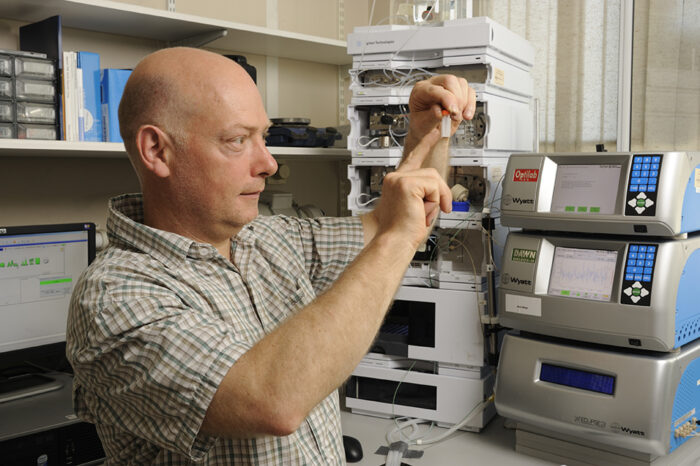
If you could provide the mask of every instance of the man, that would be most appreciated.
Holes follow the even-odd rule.
[[[473,116],[476,97],[465,81],[447,75],[417,84],[411,98],[411,127],[401,168],[385,178],[382,199],[373,213],[353,218],[302,220],[283,217],[257,217],[257,203],[267,177],[278,168],[263,140],[270,124],[255,85],[242,68],[227,58],[197,49],[175,48],[158,51],[141,61],[128,80],[119,110],[120,126],[126,149],[141,183],[142,195],[125,195],[111,200],[108,224],[110,247],[95,260],[76,286],[69,315],[67,354],[75,370],[74,401],[78,416],[96,425],[111,464],[342,464],[344,460],[336,390],[366,353],[416,248],[426,236],[439,208],[449,212],[451,199],[448,188],[436,169],[420,167],[439,159],[444,171],[445,154],[428,155],[439,136],[440,109],[450,110],[454,130],[463,117]]]

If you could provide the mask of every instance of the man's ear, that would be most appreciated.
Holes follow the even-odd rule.
[[[136,139],[136,144],[139,155],[144,168],[152,173],[157,177],[164,178],[170,175],[170,165],[172,153],[172,144],[168,135],[155,125],[144,125],[138,128]]]

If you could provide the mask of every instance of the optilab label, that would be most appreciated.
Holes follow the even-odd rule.
[[[539,169],[515,169],[513,181],[520,182],[536,182],[538,179]]]

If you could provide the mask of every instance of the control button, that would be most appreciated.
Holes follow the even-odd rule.
[[[636,198],[632,198],[632,199],[628,201],[628,205],[632,206],[630,207],[635,207],[636,205],[637,198],[636,200]]]
[[[647,246],[645,245],[640,245],[639,248],[639,253],[646,253],[647,251]]]
[[[637,281],[638,282],[635,282],[632,286],[633,288],[637,288],[641,289],[642,288],[642,284]]]
[[[651,185],[651,184],[647,186],[647,188],[646,192],[655,192],[656,190],[656,185]]]
[[[656,163],[656,164],[660,163],[661,159],[661,157],[659,156],[653,156],[652,159],[652,163]]]
[[[634,275],[631,273],[626,273],[625,276],[625,281],[630,281],[634,280]]]
[[[647,246],[647,252],[652,253],[656,251],[656,246],[652,245],[648,245],[650,246]]]
[[[638,245],[630,245],[629,247],[629,251],[632,252],[637,252],[638,250]]]
[[[650,178],[647,182],[647,184],[651,186],[651,185],[655,185],[657,184],[657,180],[654,178]]]
[[[630,185],[629,190],[629,192],[633,192],[632,193],[640,191],[638,185]]]
[[[640,171],[640,177],[648,178],[650,175],[650,170],[644,170]]]
[[[638,296],[633,296],[629,299],[633,300],[631,301],[636,304],[641,298]]]
[[[643,275],[643,281],[646,282],[650,282],[652,277],[651,275]]]
[[[635,210],[638,214],[640,214],[644,212],[645,208],[643,207],[636,207]]]
[[[633,250],[637,251],[636,246],[632,246],[630,247],[630,251],[628,254],[628,259],[637,259],[637,254],[636,252],[632,252],[632,247],[636,248]]]
[[[646,162],[642,164],[642,170],[650,170],[651,168],[651,164],[647,162]]]
[[[641,252],[637,254],[637,259],[646,259],[646,253],[642,252]]]
[[[644,156],[643,159],[643,163],[651,163],[652,161],[652,160],[651,156]]]
[[[644,264],[645,267],[653,267],[653,260],[649,260],[647,259]]]
[[[645,182],[639,177],[635,178],[632,178],[630,184],[633,185],[637,185],[642,184]]]
[[[641,293],[641,288],[633,288],[632,291],[632,295],[635,296],[639,296]]]
[[[658,175],[658,170],[660,169],[660,165],[657,163],[653,163],[651,164],[650,165],[650,170],[655,171],[657,171],[657,177]]]
[[[643,271],[643,273],[647,275],[651,275],[653,272],[652,268],[650,267],[645,267]]]
[[[651,177],[658,178],[658,167],[656,168],[652,168],[649,172],[649,176]]]
[[[648,197],[643,193],[641,193],[637,195],[637,198],[640,199],[645,199]]]
[[[636,274],[635,273],[634,278],[637,282],[642,281],[643,277],[643,275],[641,274]]]
[[[639,185],[638,187],[638,191],[643,193],[647,191],[647,185]]]
[[[646,199],[645,203],[645,207],[652,207],[650,206],[654,205],[654,201],[651,199]]]
[[[628,295],[626,296],[631,296],[632,294],[632,289],[633,288],[629,287],[624,290],[623,289],[624,294]]]
[[[645,297],[650,294],[649,291],[644,288],[642,288],[640,293],[641,297]]]
[[[633,165],[631,170],[638,171],[642,169],[642,163],[640,160],[638,163],[636,161]]]
[[[646,255],[646,259],[648,260],[652,260],[652,262],[655,256],[655,253],[651,252],[647,252]]]
[[[643,156],[634,156],[633,160],[635,164],[636,163],[642,163],[643,161]]]
[[[629,259],[627,263],[628,268],[629,267],[633,267],[637,265],[637,260],[633,259]],[[644,265],[644,263],[642,260],[642,265]]]
[[[631,173],[631,177],[633,178],[637,178],[641,176],[641,170],[633,170]]]

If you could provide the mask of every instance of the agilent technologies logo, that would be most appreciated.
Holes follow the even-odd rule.
[[[514,173],[513,181],[518,182],[536,182],[538,179],[539,169],[516,169]]]

